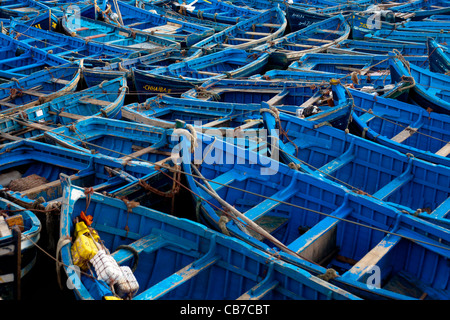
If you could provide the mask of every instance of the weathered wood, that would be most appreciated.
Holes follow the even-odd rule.
[[[443,146],[440,150],[438,150],[435,154],[440,156],[447,157],[450,153],[450,142],[447,143],[447,144]]]
[[[87,103],[102,106],[107,106],[112,103],[109,101],[107,101],[91,98],[86,97],[79,100],[79,101],[83,103]]]
[[[417,129],[408,126],[402,131],[392,138],[391,139],[391,140],[396,142],[401,143],[411,136],[415,133],[416,133]]]

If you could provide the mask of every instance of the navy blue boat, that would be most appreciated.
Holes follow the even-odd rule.
[[[320,300],[324,299],[343,300],[359,300],[359,298],[299,268],[279,260],[238,240],[218,233],[196,222],[171,216],[125,200],[114,199],[95,192],[87,198],[83,189],[73,185],[67,176],[60,177],[64,188],[64,203],[61,210],[61,240],[74,236],[74,241],[61,242],[61,262],[66,273],[72,283],[79,283],[74,288],[75,297],[80,300],[132,300],[183,300],[187,299],[204,300],[258,300],[262,299],[277,300]],[[94,276],[89,273],[74,273],[73,265],[76,260],[73,254],[77,239],[86,231],[101,240],[100,252],[92,252],[93,257],[84,268],[91,271]],[[108,261],[107,272],[119,270],[119,277],[112,279],[105,276],[95,263],[101,256],[103,261]],[[85,223],[81,218],[81,210],[93,218],[88,228],[79,223]],[[106,252],[109,260],[101,255]]]
[[[294,32],[304,28],[315,23],[322,21],[331,17],[331,16],[326,14],[320,13],[302,8],[294,4],[287,6],[286,10],[286,14],[287,18],[290,28],[291,32]]]
[[[249,76],[261,72],[267,63],[269,58],[269,54],[264,52],[258,53],[249,53],[243,50],[237,49],[228,49],[221,52],[213,53],[193,59],[189,59],[166,67],[157,68],[152,70],[143,70],[136,68],[132,68],[133,76],[140,103],[144,101],[148,98],[153,95],[162,93],[179,96],[186,91],[211,79],[217,79],[243,77]]]

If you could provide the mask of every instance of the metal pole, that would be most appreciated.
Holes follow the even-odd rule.
[[[16,267],[14,273],[14,296],[15,300],[21,300],[21,231],[19,227],[20,226],[14,226],[13,228],[12,226],[13,237],[15,245],[15,249],[14,254],[15,255]]]

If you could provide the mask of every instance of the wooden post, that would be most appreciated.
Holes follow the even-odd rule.
[[[15,300],[21,300],[21,231],[18,225],[12,227],[13,238],[15,245],[15,249],[14,254],[15,258],[16,266],[14,273],[14,296]]]

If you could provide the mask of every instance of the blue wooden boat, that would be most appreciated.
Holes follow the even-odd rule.
[[[349,18],[349,23],[351,24],[352,34],[352,40],[363,40],[366,35],[372,34],[378,30],[382,29],[391,31],[396,29],[400,26],[390,20],[389,21],[385,21],[382,19],[381,10],[378,12],[362,13],[360,12],[352,14]]]
[[[271,41],[284,34],[287,25],[287,21],[284,13],[278,6],[265,11],[254,17],[240,22],[197,43],[188,50],[189,59],[195,58],[207,53],[224,50],[230,48],[248,50],[267,42]]]
[[[398,56],[393,56],[390,60],[391,77],[393,81],[399,81],[405,77],[412,77],[416,84],[410,89],[408,96],[408,101],[421,106],[426,109],[431,109],[435,112],[439,113],[450,114],[450,77],[440,73],[435,73],[420,67],[413,64],[405,65],[405,62]]]
[[[389,41],[375,41],[353,40],[345,40],[340,43],[332,46],[327,49],[327,53],[340,54],[370,55],[386,55],[394,50],[396,50],[404,56],[428,56],[428,51],[426,45],[422,43],[395,42]]]
[[[61,19],[61,27],[65,34],[83,39],[85,41],[93,41],[109,45],[140,51],[145,50],[149,53],[161,50],[169,46],[176,47],[180,45],[177,42],[145,33],[135,31],[130,29],[112,25],[108,23],[83,17],[75,17],[68,15],[64,15]]]
[[[27,19],[32,19],[44,13],[48,13],[50,8],[41,2],[29,0],[17,0],[12,1],[8,0],[2,2],[0,6],[0,18],[5,18],[9,19],[11,17],[24,18],[26,15]]]
[[[8,19],[19,21],[22,23],[44,30],[57,31],[59,27],[59,18],[50,10],[48,10],[48,11],[32,17],[17,17],[15,19],[13,15]]]
[[[193,59],[186,60],[166,67],[157,68],[152,70],[143,70],[136,68],[132,68],[135,87],[139,97],[139,101],[142,102],[152,95],[163,93],[174,95],[180,95],[184,92],[211,79],[218,80],[224,78],[246,77],[261,72],[268,62],[269,54],[264,52],[258,53],[249,53],[240,49],[228,49],[221,52],[213,53]]]
[[[441,21],[445,22],[446,21],[450,21],[450,16],[448,15],[433,15],[423,19],[423,21]]]
[[[259,111],[261,107],[260,104],[238,103],[228,103],[171,97],[166,95],[150,98],[143,103],[136,103],[124,106],[122,109],[122,117],[126,120],[164,128],[178,128],[180,120],[201,130],[229,128],[234,132],[239,127],[243,130],[250,128],[262,128],[262,119]]]
[[[91,188],[95,191],[106,192],[112,196],[126,196],[130,201],[144,197],[143,203],[147,192],[143,192],[138,180],[148,181],[154,179],[157,174],[153,165],[142,161],[120,161],[114,158],[99,154],[95,155],[37,141],[27,140],[21,140],[3,145],[0,149],[3,154],[0,160],[0,174],[17,171],[19,177],[9,184],[7,188],[2,190],[3,197],[8,199],[27,209],[49,210],[53,208],[58,208],[62,200],[62,190],[59,175],[62,173],[70,176],[74,184],[82,188]],[[162,180],[161,185],[166,184]]]
[[[297,6],[295,4],[287,6],[286,11],[286,15],[289,25],[291,32],[294,32],[304,28],[315,23],[322,21],[331,17],[331,15],[320,13],[313,11]]]
[[[288,69],[298,71],[314,72],[331,73],[339,75],[339,78],[350,75],[353,72],[372,77],[385,77],[386,80],[390,80],[389,70],[390,66],[390,58],[389,54],[385,55],[364,55],[358,56],[350,54],[333,54],[330,60],[330,54],[324,53],[310,53],[303,56],[298,60],[289,65]],[[427,68],[428,66],[428,55],[418,56],[412,55],[414,56],[404,56],[404,58],[408,63]]]
[[[292,169],[276,160],[256,155],[251,150],[245,150],[223,143],[211,145],[214,140],[199,139],[203,145],[198,150],[213,148],[214,156],[193,165],[192,159],[198,159],[188,151],[183,153],[183,166],[201,222],[245,241],[263,250],[269,250],[315,274],[336,271],[339,275],[330,282],[363,298],[377,299],[417,299],[426,295],[430,299],[448,299],[450,293],[448,280],[450,270],[447,265],[450,253],[449,246],[450,235],[447,229],[400,211],[376,199],[349,191],[341,186],[305,173]],[[380,286],[372,286],[368,278],[373,272],[374,268],[380,272]],[[400,289],[401,281],[406,285]],[[306,145],[312,142],[302,140]],[[182,136],[182,141],[189,141]]]
[[[166,67],[172,64],[180,62],[186,57],[183,50],[176,48],[170,47],[160,51],[136,57],[123,60],[119,62],[107,63],[102,63],[97,60],[84,59],[84,64],[90,64],[91,68],[83,68],[82,72],[85,83],[89,87],[97,85],[106,80],[107,81],[126,76],[129,93],[125,98],[125,104],[130,104],[138,101],[137,92],[134,83],[133,75],[131,69],[134,67],[143,70],[152,70],[161,67]]]
[[[444,45],[450,42],[450,35],[447,33],[440,33],[440,31],[415,31],[414,32],[412,28],[411,31],[399,30],[378,30],[372,34],[365,35],[364,39],[371,41],[388,40],[403,41],[417,43],[426,43],[428,38],[431,37],[440,44]]]
[[[345,187],[352,191],[363,193],[417,216],[447,228],[450,227],[450,166],[436,165],[399,152],[371,141],[329,126],[315,127],[309,122],[285,113],[276,114],[265,112],[263,116],[268,130],[277,130],[287,134],[279,134],[278,148],[280,149],[280,157],[287,164],[294,164],[300,170],[332,181]]]
[[[170,160],[171,151],[169,139],[170,132],[161,128],[115,119],[110,119],[94,116],[76,121],[73,125],[56,128],[45,132],[44,135],[49,142],[68,148],[88,153],[97,153],[120,159],[124,161],[127,159],[136,160],[154,163],[163,160]]]
[[[36,72],[21,78],[16,81],[12,80],[1,85],[0,92],[0,106],[1,114],[5,115],[26,109],[33,106],[41,104],[76,90],[81,79],[81,72],[80,63],[74,62],[62,66]]]
[[[359,132],[363,137],[401,152],[405,154],[410,154],[417,158],[446,166],[450,166],[449,152],[450,130],[450,116],[433,112],[429,112],[425,109],[418,106],[392,99],[387,99],[380,97],[374,97],[369,94],[355,90],[348,89],[354,100],[355,106],[353,110],[352,119],[353,128],[354,132]]]
[[[395,14],[396,19],[399,20],[411,19],[412,20],[421,20],[425,18],[433,15],[446,14],[450,14],[450,3],[446,0],[420,0],[408,2],[404,4],[390,8]]]
[[[213,34],[214,29],[180,20],[139,8],[117,0],[118,8],[117,10],[113,4],[109,14],[103,14],[103,18],[106,22],[146,34],[152,35],[180,43],[181,47],[188,47]],[[120,12],[119,20],[114,21],[111,17],[111,14],[116,14]]]
[[[132,286],[128,287],[121,286],[121,277],[116,282],[103,280],[101,271],[96,272],[94,263],[86,267],[99,277],[93,277],[88,273],[76,273],[71,269],[75,260],[72,255],[73,241],[64,242],[61,248],[61,261],[65,272],[74,285],[74,294],[78,300],[106,300],[110,299],[143,300],[183,300],[187,299],[204,300],[259,300],[263,299],[276,300],[320,300],[324,299],[343,300],[358,300],[359,298],[299,268],[278,260],[267,253],[258,250],[241,241],[218,233],[198,223],[159,212],[140,205],[131,208],[122,200],[110,198],[95,192],[87,199],[82,188],[72,185],[67,176],[61,176],[65,200],[61,212],[61,228],[60,237],[64,239],[74,235],[76,225],[73,220],[80,217],[80,210],[87,210],[86,214],[92,216],[91,230],[95,230],[102,242],[102,246],[119,270],[127,270],[133,273]]]
[[[364,89],[373,92],[378,92],[379,95],[385,95],[396,88],[384,77],[379,77],[371,78],[361,74],[357,74],[356,77],[342,77],[338,74],[318,72],[311,72],[295,70],[281,70],[273,69],[262,75],[256,75],[251,77],[252,79],[263,80],[274,82],[294,81],[302,83],[304,85],[308,84],[311,85],[324,85],[337,78],[343,84],[352,86],[360,90]]]
[[[212,20],[211,21],[233,25],[237,24],[237,23],[254,17],[260,14],[261,12],[252,8],[248,7],[237,6],[227,2],[214,0],[210,1],[203,0],[183,1],[180,0],[171,2],[173,10],[181,14],[193,16],[202,19]]]
[[[135,50],[121,48],[93,42],[87,42],[81,39],[50,31],[42,30],[38,28],[31,28],[27,25],[16,21],[12,21],[10,27],[10,35],[24,43],[29,45],[52,53],[52,54],[70,61],[84,59],[98,59],[110,63],[135,56],[137,54]]]
[[[30,75],[35,72],[43,70],[46,68],[50,68],[67,64],[67,60],[58,57],[36,48],[30,46],[12,38],[12,37],[2,34],[0,34],[0,43],[1,47],[0,52],[0,77],[8,80],[17,79]]]
[[[351,101],[345,98],[345,89],[339,84],[333,85],[327,84],[324,86],[312,86],[308,84],[297,82],[273,82],[261,80],[240,80],[224,79],[217,81],[211,81],[206,82],[200,87],[192,89],[181,96],[184,98],[197,99],[205,101],[216,101],[226,103],[259,104],[264,103],[265,108],[274,108],[279,111],[303,117],[309,121],[314,122],[316,126],[329,125],[342,129],[347,128],[351,111]],[[334,87],[334,96],[331,92],[330,87]]]
[[[330,18],[314,24],[300,30],[288,34],[280,38],[256,47],[255,50],[267,51],[271,52],[271,63],[275,65],[286,66],[300,58],[307,53],[320,52],[325,51],[330,46],[338,43],[348,38],[350,33],[350,28],[343,15],[337,15]]]
[[[68,125],[77,120],[94,115],[112,118],[120,118],[125,95],[127,90],[125,77],[121,77],[98,85],[90,88],[73,93],[69,97],[65,95],[54,99],[46,103],[32,107],[23,108],[18,112],[3,111],[0,121],[0,135],[2,140],[11,141],[31,139],[29,140],[37,140],[42,139],[42,134],[47,131],[61,125]]]
[[[439,44],[430,37],[427,42],[429,61],[429,67],[430,71],[437,73],[447,74],[448,75],[450,71],[450,54],[448,48]]]
[[[180,13],[173,10],[172,6],[168,3],[156,4],[156,0],[151,2],[141,4],[141,8],[150,11],[154,11],[161,15],[168,16],[178,20],[186,21],[186,22],[211,28],[216,32],[219,32],[229,27],[231,24],[217,22],[217,21],[208,20],[199,18],[195,16],[187,15],[180,14]]]
[[[5,228],[10,229],[4,225],[8,225],[9,220],[12,225],[15,218],[22,234],[21,243],[21,277],[23,277],[35,266],[37,250],[35,244],[39,241],[41,230],[41,223],[37,216],[32,212],[23,208],[12,202],[0,197],[0,209],[6,217],[2,216],[2,233],[0,236],[0,262],[2,266],[0,277],[0,287],[12,286],[14,279],[14,272],[18,269],[17,262],[13,254],[16,244],[13,239],[12,231],[5,232]]]

